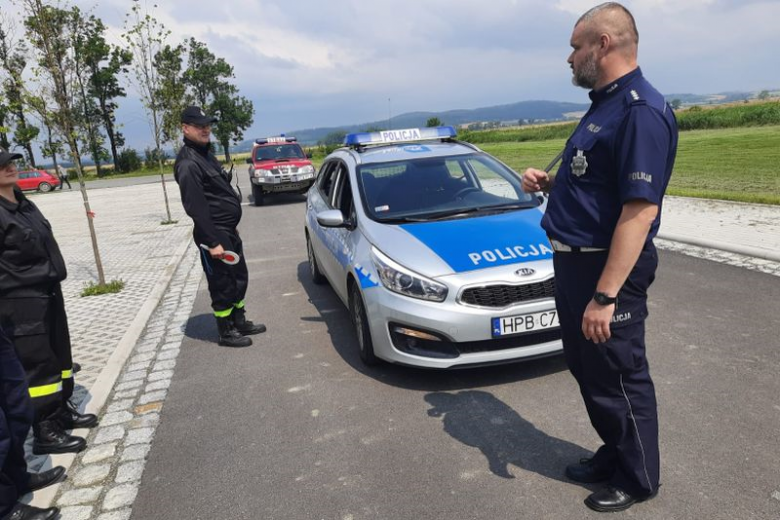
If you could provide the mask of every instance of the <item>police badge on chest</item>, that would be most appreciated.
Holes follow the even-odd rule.
[[[573,174],[579,177],[585,174],[588,166],[587,160],[582,150],[577,150],[576,155],[572,158],[571,165],[571,170]]]

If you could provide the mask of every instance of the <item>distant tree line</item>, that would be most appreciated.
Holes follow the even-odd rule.
[[[149,117],[153,146],[145,152],[152,162],[164,157],[163,146],[170,145],[177,147],[180,140],[179,113],[186,104],[198,104],[220,119],[214,128],[215,139],[230,161],[229,147],[241,141],[245,130],[253,123],[254,109],[252,102],[239,94],[232,66],[209,50],[206,44],[193,38],[180,42],[170,42],[171,33],[137,0],[130,2],[120,45],[108,42],[104,22],[95,15],[61,3],[41,0],[20,0],[21,19],[16,20],[5,10],[0,10],[0,146],[22,152],[29,167],[36,167],[41,159],[36,156],[36,143],[41,156],[56,165],[65,160],[81,170],[80,157],[89,157],[95,165],[98,176],[106,175],[105,164],[112,163],[118,172],[139,168],[139,153],[127,148],[116,113],[130,86],[138,92]]]

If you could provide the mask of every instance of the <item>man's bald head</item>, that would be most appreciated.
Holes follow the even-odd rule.
[[[636,56],[638,44],[638,32],[633,15],[621,4],[614,2],[606,2],[591,9],[582,15],[574,26],[578,27],[582,23],[590,38],[597,39],[603,34],[608,34],[611,39],[611,45],[627,57],[631,58]]]

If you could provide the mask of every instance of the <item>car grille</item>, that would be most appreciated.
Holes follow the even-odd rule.
[[[519,285],[494,285],[468,288],[464,290],[460,298],[461,303],[483,307],[502,308],[518,303],[554,297],[555,289],[554,277],[547,280],[535,283]]]

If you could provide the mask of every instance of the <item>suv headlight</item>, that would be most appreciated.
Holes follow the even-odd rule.
[[[448,292],[447,287],[442,284],[426,278],[403,267],[392,260],[375,248],[372,248],[372,261],[385,288],[392,291],[406,296],[429,301],[441,302],[445,300]]]
[[[256,178],[270,177],[274,176],[271,170],[258,168],[259,169],[255,169],[254,174]]]
[[[308,165],[301,167],[298,171],[299,174],[313,174],[315,171],[313,165]]]

